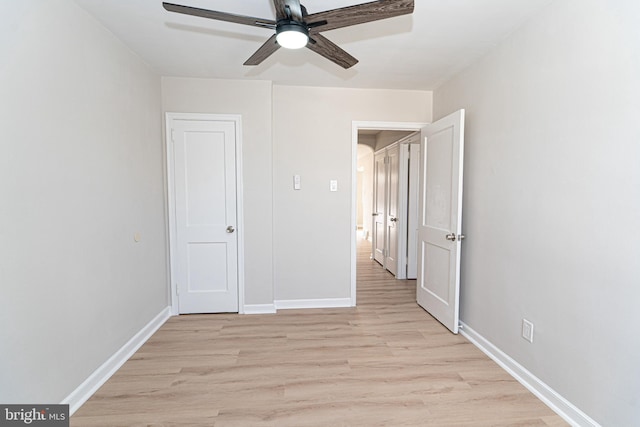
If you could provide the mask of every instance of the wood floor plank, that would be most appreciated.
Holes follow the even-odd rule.
[[[171,318],[71,419],[71,426],[262,426],[267,427],[348,426],[560,426],[566,423],[462,336],[452,334],[415,303],[415,280],[397,280],[369,258],[369,242],[359,241],[357,264],[358,308],[286,310],[273,315],[190,315]]]

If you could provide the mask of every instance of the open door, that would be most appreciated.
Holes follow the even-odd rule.
[[[454,333],[458,334],[459,312],[459,282],[461,241],[464,237],[461,229],[462,209],[464,110],[460,110],[422,129],[420,155],[418,251],[417,292],[417,303]]]

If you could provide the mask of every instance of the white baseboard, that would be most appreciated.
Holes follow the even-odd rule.
[[[311,299],[289,300],[278,300],[274,301],[274,304],[252,304],[244,305],[244,309],[243,314],[274,314],[277,310],[284,309],[296,309],[319,308],[333,308],[352,307],[353,305],[350,298],[339,298],[337,299]]]
[[[460,322],[461,326],[460,333],[493,360],[566,421],[573,426],[586,427],[601,427],[599,424],[562,396],[486,339],[463,322]]]
[[[276,313],[276,306],[273,304],[245,304],[243,307],[243,314],[272,314]]]
[[[60,403],[65,404],[69,404],[70,415],[72,415],[105,383],[136,351],[168,320],[171,316],[171,307],[166,307],[154,318],[98,368],[81,384]]]
[[[351,307],[353,306],[351,298],[337,298],[333,299],[311,299],[289,300],[276,300],[275,305],[276,309],[297,309],[320,308],[336,308]]]

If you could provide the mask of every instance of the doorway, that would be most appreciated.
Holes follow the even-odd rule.
[[[389,132],[395,132],[398,136],[395,141],[402,138],[402,135],[406,135],[418,131],[427,124],[426,123],[404,122],[375,122],[360,121],[356,122],[352,122],[352,181],[351,236],[350,240],[351,244],[351,302],[354,307],[356,304],[356,272],[358,228],[358,180],[359,176],[358,167],[358,151],[359,135],[376,135],[382,131]],[[362,217],[363,227],[365,229],[367,221],[366,217],[367,211],[363,202],[363,213]],[[369,238],[371,235],[371,229],[367,230],[363,229],[365,236],[369,230]],[[367,145],[371,146],[371,141]]]

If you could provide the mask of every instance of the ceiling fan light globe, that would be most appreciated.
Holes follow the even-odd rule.
[[[276,38],[277,42],[281,47],[289,49],[299,49],[305,47],[309,41],[308,32],[304,26],[289,24],[278,25]]]

